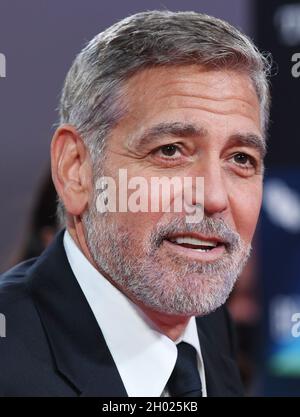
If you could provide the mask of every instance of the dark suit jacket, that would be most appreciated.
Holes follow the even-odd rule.
[[[0,396],[111,396],[115,397],[128,396],[115,364],[92,312],[69,265],[63,246],[63,232],[60,232],[50,247],[38,258],[27,261],[15,267],[0,277],[0,312],[6,316],[6,337],[0,338]],[[237,367],[234,361],[234,348],[232,327],[226,309],[222,307],[215,312],[203,318],[197,318],[198,332],[204,359],[208,396],[240,396],[243,392]]]

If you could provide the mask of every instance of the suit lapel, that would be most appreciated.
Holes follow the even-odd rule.
[[[207,395],[210,397],[228,397],[243,396],[243,390],[238,369],[236,364],[229,356],[225,356],[218,351],[224,347],[218,345],[214,345],[207,334],[207,323],[210,319],[210,315],[202,318],[197,318],[197,324],[198,332],[204,364],[206,381]],[[210,332],[216,332],[217,330],[215,326],[208,326]],[[203,321],[206,320],[205,326],[203,326]]]
[[[95,318],[69,265],[63,246],[63,230],[57,237],[52,245],[47,249],[34,266],[29,279],[29,287],[42,322],[52,351],[57,369],[69,382],[80,396],[114,396],[118,397],[127,396],[126,390]]]

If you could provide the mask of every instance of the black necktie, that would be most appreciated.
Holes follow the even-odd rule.
[[[169,392],[172,397],[202,397],[202,386],[197,364],[197,353],[194,347],[184,342],[182,342],[177,345],[178,355],[176,363],[172,373],[167,384],[167,388]]]

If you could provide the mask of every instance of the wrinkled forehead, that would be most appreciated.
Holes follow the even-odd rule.
[[[234,107],[239,107],[240,111],[247,113],[259,126],[261,122],[260,117],[260,104],[253,83],[248,74],[244,72],[227,69],[208,69],[198,65],[187,65],[183,66],[168,66],[147,68],[140,71],[131,77],[125,84],[125,94],[129,112],[142,116],[147,112],[155,111],[160,104],[171,108],[176,106],[197,107],[197,104],[215,112],[219,111],[225,113],[234,112]]]
[[[200,110],[222,115],[239,115],[252,121],[257,130],[261,131],[261,116],[259,100],[252,81],[247,73],[239,71],[226,69],[208,69],[198,65],[188,65],[184,66],[170,66],[147,68],[135,74],[125,84],[125,94],[129,119],[136,123],[145,123],[149,119],[174,110]]]

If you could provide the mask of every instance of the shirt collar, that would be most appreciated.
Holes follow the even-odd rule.
[[[116,365],[128,395],[133,396],[139,396],[156,397],[161,395],[175,365],[177,354],[176,344],[183,341],[193,345],[198,353],[198,360],[202,361],[201,351],[194,316],[190,319],[183,334],[175,343],[165,335],[159,332],[138,306],[113,285],[90,263],[77,246],[66,230],[64,237],[64,245],[67,257],[73,272],[95,317]],[[204,370],[200,368],[200,374],[204,379]]]

